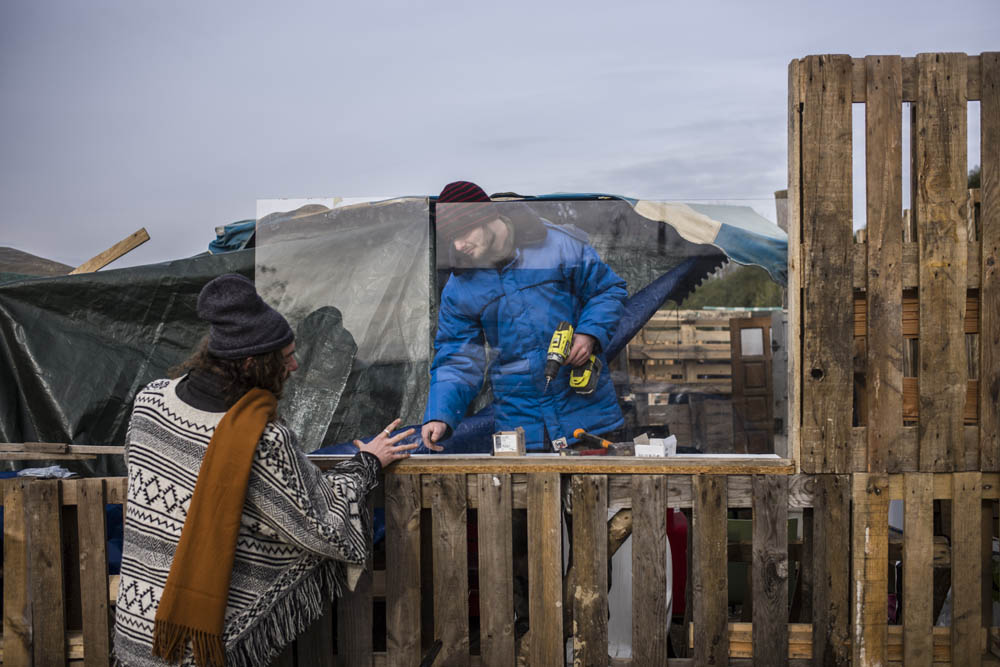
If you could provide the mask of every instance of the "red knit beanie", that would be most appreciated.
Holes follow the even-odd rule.
[[[455,181],[445,186],[437,199],[436,212],[436,228],[439,236],[450,242],[466,231],[478,225],[487,223],[498,217],[490,199],[482,188],[474,183],[466,181]]]

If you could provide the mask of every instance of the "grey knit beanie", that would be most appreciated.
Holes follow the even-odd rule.
[[[225,274],[214,279],[205,285],[198,296],[197,315],[211,324],[208,351],[211,355],[223,359],[238,359],[279,350],[293,341],[294,333],[284,317],[265,303],[257,293],[253,282],[240,274]]]

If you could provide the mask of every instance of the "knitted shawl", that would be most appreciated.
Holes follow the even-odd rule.
[[[275,421],[265,428],[255,453],[238,537],[226,611],[223,639],[228,667],[266,665],[290,642],[323,613],[324,603],[354,586],[367,556],[370,528],[365,499],[377,482],[378,462],[374,457],[358,456],[323,473],[298,449],[293,432]],[[176,395],[177,380],[156,380],[136,397],[125,449],[128,476],[123,555],[115,624],[114,656],[118,664],[159,667],[168,664],[152,655],[152,637],[156,610],[182,530],[204,452],[223,413],[203,412],[184,403]],[[193,665],[193,657],[189,648],[181,664]]]

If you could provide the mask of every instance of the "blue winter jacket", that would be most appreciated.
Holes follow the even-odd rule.
[[[602,350],[606,349],[622,315],[626,295],[625,282],[604,263],[580,231],[546,224],[542,240],[516,248],[513,261],[501,269],[475,269],[452,274],[442,292],[428,402],[423,422],[439,419],[455,429],[482,385],[487,361],[486,341],[490,348],[489,378],[493,389],[496,430],[509,430],[523,426],[528,450],[543,451],[545,430],[551,440],[564,437],[573,443],[572,432],[579,427],[597,434],[623,425],[606,358],[601,353],[602,368],[598,385],[593,394],[581,395],[571,390],[568,383],[570,367],[564,365],[545,393],[544,369],[548,344],[560,320],[570,322],[577,332],[593,335]]]

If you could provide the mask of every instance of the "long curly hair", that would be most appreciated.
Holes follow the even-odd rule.
[[[188,359],[168,371],[169,377],[177,378],[193,370],[205,371],[220,376],[223,380],[222,386],[225,397],[228,401],[235,402],[252,388],[257,387],[271,391],[279,399],[288,375],[285,368],[285,359],[281,349],[270,352],[241,359],[222,359],[211,355],[208,351],[209,340],[207,336]]]

